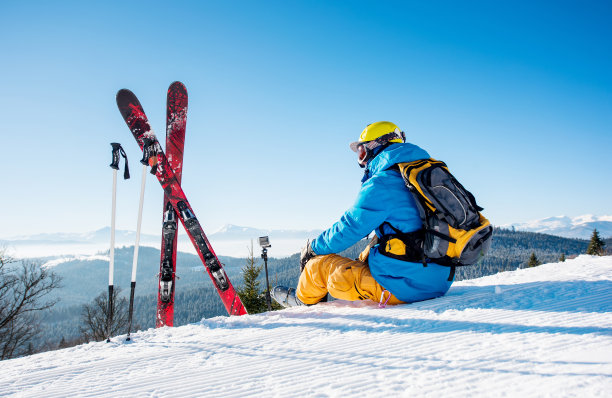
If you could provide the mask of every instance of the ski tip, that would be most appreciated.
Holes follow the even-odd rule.
[[[187,92],[186,87],[182,82],[178,81],[175,81],[169,86],[168,91],[173,91],[178,90],[182,91],[186,93]]]
[[[132,91],[128,89],[124,88],[119,90],[118,91],[116,96],[119,97],[127,95],[133,95]]]
[[[124,102],[124,99],[130,98],[131,99],[135,98],[135,96],[133,92],[128,89],[123,88],[119,90],[116,95],[116,100],[118,105],[122,102]]]

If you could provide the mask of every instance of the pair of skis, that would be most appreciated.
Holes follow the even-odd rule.
[[[156,326],[172,326],[176,262],[177,217],[182,223],[217,291],[229,315],[246,315],[246,310],[225,272],[221,263],[214,252],[181,187],[182,164],[187,106],[187,93],[183,84],[175,81],[168,90],[167,113],[166,148],[168,152],[168,157],[164,152],[153,131],[138,99],[130,90],[122,89],[117,94],[117,104],[121,114],[143,152],[141,163],[151,165],[151,174],[156,175],[164,191],[164,215],[162,233],[162,244],[159,279],[159,287]]]

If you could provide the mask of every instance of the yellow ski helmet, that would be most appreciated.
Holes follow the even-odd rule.
[[[380,121],[368,125],[362,132],[358,141],[350,144],[351,149],[359,154],[359,163],[363,168],[367,162],[371,157],[371,150],[379,146],[388,144],[389,143],[401,143],[405,142],[405,134],[400,130],[398,126],[391,122],[385,121]]]

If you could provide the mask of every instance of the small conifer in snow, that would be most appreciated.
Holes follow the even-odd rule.
[[[590,255],[596,255],[600,256],[604,254],[604,252],[605,242],[601,239],[597,230],[598,229],[594,229],[588,248],[586,253]]]
[[[535,267],[541,265],[541,263],[534,252],[532,252],[532,253],[528,261],[528,262],[527,266],[531,268],[531,267]]]
[[[267,308],[265,296],[262,292],[261,283],[257,280],[264,266],[258,266],[255,262],[252,245],[252,243],[246,263],[243,269],[243,286],[239,289],[237,291],[243,304],[249,313],[252,314],[259,313],[267,311]]]

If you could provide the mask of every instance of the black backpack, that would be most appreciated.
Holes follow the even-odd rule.
[[[477,205],[474,196],[461,185],[449,171],[445,163],[431,158],[407,163],[400,163],[394,166],[400,171],[406,185],[416,201],[423,225],[422,230],[410,233],[403,233],[386,222],[382,225],[387,225],[395,232],[383,236],[379,243],[379,252],[390,257],[413,262],[421,262],[425,265],[429,262],[452,267],[472,265],[487,252],[490,246],[493,229],[489,221],[480,213],[483,209]]]

